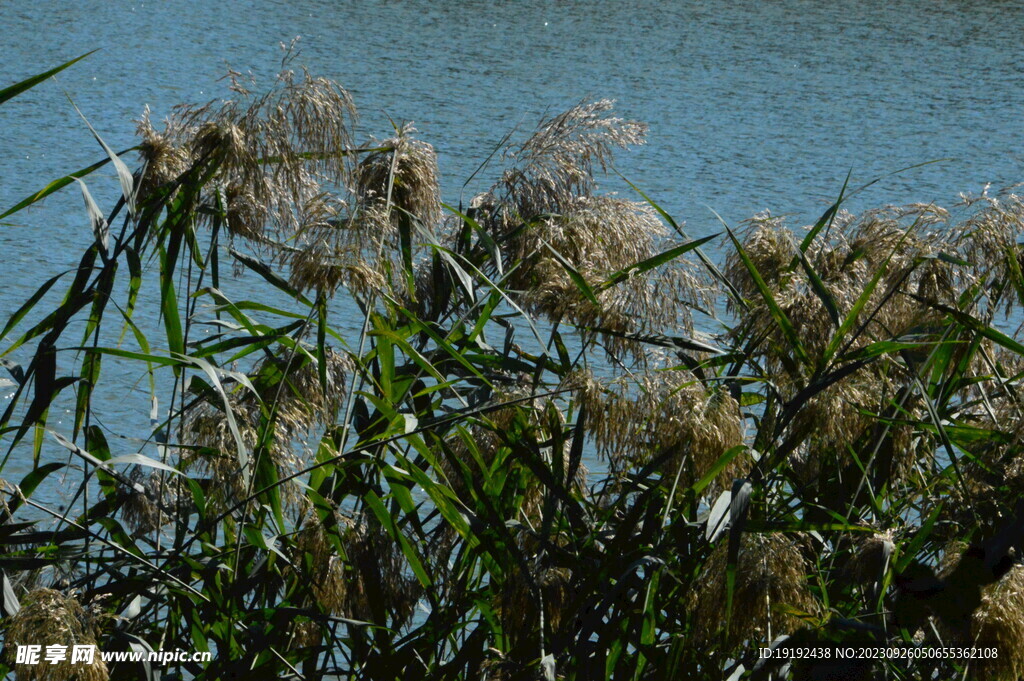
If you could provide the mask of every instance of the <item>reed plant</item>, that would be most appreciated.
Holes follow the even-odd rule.
[[[698,239],[627,180],[611,195],[615,153],[645,142],[645,125],[615,117],[609,101],[584,102],[542,122],[524,140],[505,139],[482,167],[492,186],[463,206],[443,203],[435,149],[406,124],[379,138],[359,139],[353,98],[341,85],[286,69],[263,95],[234,80],[225,100],[177,108],[162,125],[142,117],[137,146],[117,154],[101,141],[103,160],[55,181],[2,214],[3,219],[75,183],[82,193],[91,230],[77,267],[43,282],[0,331],[3,360],[14,384],[0,421],[5,482],[0,497],[1,668],[18,679],[124,678],[485,679],[1020,678],[1024,671],[1022,395],[1024,348],[1021,341],[1023,201],[1014,192],[966,197],[949,209],[923,204],[848,214],[849,185],[814,225],[798,229],[767,213]],[[14,662],[17,644],[94,641],[102,650],[186,649],[213,652],[210,663],[33,667]],[[990,646],[999,656],[980,660],[905,656],[831,669],[823,660],[759,661],[759,650],[785,640],[805,645],[868,643],[914,650],[940,646]],[[103,418],[110,399],[137,400],[150,426],[131,434]],[[117,170],[122,195],[108,211],[101,211],[85,184],[107,164]],[[60,509],[40,500],[57,475],[78,481]],[[0,105],[72,63],[0,91]],[[139,380],[130,395],[117,397],[123,376]],[[58,424],[51,413],[66,407],[74,416]],[[710,246],[729,253],[721,263],[704,252]]]

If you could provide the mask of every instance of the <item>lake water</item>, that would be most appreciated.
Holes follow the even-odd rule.
[[[987,183],[997,188],[1024,180],[1024,5],[1018,2],[891,1],[884,3],[781,2],[681,3],[633,2],[322,2],[297,0],[290,2],[5,2],[0,7],[6,36],[0,58],[5,85],[97,48],[101,51],[2,107],[0,114],[0,212],[51,180],[100,159],[103,154],[65,97],[65,90],[114,149],[134,145],[134,123],[147,103],[158,121],[178,102],[202,102],[228,93],[221,77],[229,67],[268,80],[280,62],[279,44],[300,36],[298,64],[338,81],[353,93],[362,115],[361,134],[388,136],[387,118],[415,122],[422,138],[437,146],[446,200],[457,202],[462,184],[506,132],[517,125],[528,131],[545,112],[557,112],[584,98],[615,98],[619,115],[650,123],[649,145],[619,156],[618,168],[698,236],[719,230],[712,208],[732,224],[765,209],[792,216],[794,226],[811,222],[835,199],[849,170],[855,184],[922,162],[952,158],[887,178],[851,202],[852,210],[888,203],[953,201],[960,191],[980,192]],[[0,227],[4,280],[0,293],[0,316],[5,318],[47,277],[75,264],[90,235],[79,192],[71,188]],[[104,405],[107,427],[139,435],[148,424],[148,413],[126,402]],[[88,182],[101,205],[118,190],[110,172]],[[15,460],[3,476],[18,481],[28,465]],[[493,179],[486,175],[467,190],[467,197]],[[612,177],[604,186],[626,193],[630,190]]]

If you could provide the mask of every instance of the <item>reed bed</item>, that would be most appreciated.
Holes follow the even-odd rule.
[[[0,496],[1,670],[20,680],[129,678],[134,668],[16,665],[16,645],[94,643],[104,650],[179,648],[214,652],[211,663],[174,662],[164,678],[443,679],[667,679],[826,678],[813,661],[759,666],[757,650],[784,640],[803,645],[864,643],[912,648],[969,645],[998,651],[996,660],[895,658],[845,670],[842,678],[1019,679],[1024,669],[1022,379],[1022,338],[1024,201],[1012,191],[965,197],[949,208],[916,205],[847,213],[848,185],[815,225],[799,228],[767,213],[698,238],[630,184],[606,194],[616,153],[645,143],[646,125],[614,117],[611,101],[582,102],[498,149],[481,171],[493,177],[490,190],[457,207],[444,205],[435,149],[406,124],[379,138],[359,139],[353,97],[337,83],[286,69],[262,96],[234,81],[223,101],[178,107],[165,123],[140,120],[137,169],[111,152],[92,169],[63,178],[3,214],[19,211],[109,163],[118,171],[123,197],[104,213],[83,190],[94,234],[59,300],[51,303],[52,279],[14,313],[0,335],[2,357],[16,385],[0,421],[4,450]],[[137,375],[152,409],[150,431],[116,439],[101,418],[111,375]],[[80,492],[62,509],[48,508],[38,492],[57,474],[81,475]],[[0,104],[44,79],[39,77],[0,91]],[[137,309],[159,310],[160,328],[143,328]],[[233,270],[273,292],[263,297],[232,276]],[[49,412],[69,404],[75,418],[58,425]],[[31,463],[31,474],[12,480],[13,461]],[[710,243],[729,252],[718,264],[703,252]]]

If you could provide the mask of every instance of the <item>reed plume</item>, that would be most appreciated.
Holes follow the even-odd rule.
[[[863,538],[856,542],[853,553],[845,568],[857,584],[867,586],[880,581],[889,565],[896,546],[894,533],[890,530],[883,532],[877,532]]]
[[[963,197],[963,205],[971,207],[978,203],[981,207],[956,227],[955,236],[965,260],[971,263],[977,271],[976,280],[990,282],[1001,281],[1018,282],[1024,260],[1018,240],[1024,232],[1024,200],[1016,193],[1006,192],[1004,196]],[[1017,287],[1012,294],[996,297],[987,291],[984,300],[988,306],[986,316],[991,317],[1000,311],[1009,316],[1014,307],[1024,304],[1024,293]]]
[[[395,136],[375,144],[380,150],[368,154],[361,161],[355,171],[356,192],[365,210],[371,214],[377,211],[381,214],[391,213],[386,217],[394,223],[404,214],[413,216],[424,226],[429,229],[436,225],[440,219],[441,207],[439,177],[436,154],[432,146],[414,137],[415,129],[410,123],[397,128]]]
[[[955,297],[968,272],[936,257],[941,251],[956,251],[938,227],[944,224],[948,214],[930,204],[867,211],[859,217],[840,212],[828,233],[811,242],[804,256],[827,289],[841,318],[848,314],[864,291],[874,287],[861,315],[864,326],[863,332],[850,338],[851,351],[880,338],[898,337],[917,327],[926,328],[942,316],[916,300],[915,295],[937,303],[955,304]],[[743,229],[743,247],[784,314],[789,318],[809,356],[820,360],[836,329],[819,294],[799,260],[799,240],[781,219],[766,213],[751,218]],[[791,355],[790,343],[778,325],[744,261],[736,254],[729,254],[724,273],[749,304],[741,307],[730,299],[730,307],[742,320],[732,333],[765,338],[760,350],[774,375],[799,388],[805,379]],[[876,274],[881,275],[877,284],[871,283]]]
[[[431,145],[416,139],[411,124],[398,129],[396,136],[375,144],[375,150],[367,154],[354,169],[352,178],[353,194],[349,200],[331,205],[325,200],[313,205],[315,210],[307,210],[284,259],[290,267],[292,283],[301,290],[317,289],[332,295],[339,285],[345,285],[354,293],[365,298],[374,293],[402,291],[403,287],[392,287],[389,280],[400,267],[403,246],[398,239],[400,224],[411,219],[428,232],[439,224],[441,204],[436,155]]]
[[[67,681],[75,678],[81,681],[106,681],[109,677],[108,669],[97,648],[92,664],[71,661],[73,646],[97,646],[95,622],[75,597],[49,588],[37,588],[26,595],[22,600],[20,610],[12,616],[6,627],[5,647],[8,652],[8,662],[14,667],[16,681]],[[66,655],[64,659],[54,664],[47,662],[41,658],[38,664],[15,664],[14,653],[19,645],[39,645],[44,653],[48,646],[64,646]]]
[[[669,367],[659,370],[651,369],[612,381],[608,386],[589,378],[582,379],[576,397],[587,410],[587,428],[596,445],[598,453],[609,460],[615,470],[624,471],[656,461],[666,485],[671,487],[678,473],[684,486],[691,484],[705,475],[728,450],[744,444],[744,431],[738,403],[726,390],[719,388],[708,389],[689,371],[676,367]],[[744,453],[735,457],[716,478],[719,487],[728,487],[749,463],[749,456]]]
[[[518,442],[531,442],[537,446],[542,459],[555,476],[559,468],[566,478],[557,481],[573,493],[585,494],[587,467],[580,462],[575,471],[571,471],[569,454],[572,447],[572,438],[563,441],[561,451],[555,452],[550,444],[565,428],[564,416],[556,403],[550,399],[537,399],[510,405],[490,412],[487,417],[463,429],[459,429],[444,442],[446,453],[440,457],[440,472],[453,491],[464,499],[471,499],[479,485],[486,479],[486,472],[503,453],[506,458]],[[529,522],[540,523],[545,496],[551,492],[528,467],[513,465],[513,470],[519,472],[523,485],[520,511]],[[530,391],[525,385],[494,392],[492,402],[499,404],[530,396]],[[560,466],[555,464],[554,456],[562,457]],[[509,433],[519,433],[513,438],[509,438]],[[463,472],[468,469],[468,481]]]
[[[631,352],[638,360],[644,357],[641,347],[624,339],[622,335],[691,327],[690,308],[709,304],[709,287],[699,270],[680,258],[660,267],[654,275],[632,278],[601,291],[598,286],[612,275],[651,257],[671,245],[667,231],[650,206],[598,193],[595,173],[610,168],[614,150],[644,143],[646,125],[610,116],[611,100],[591,103],[581,103],[558,116],[542,121],[533,135],[517,147],[506,148],[505,158],[513,163],[489,192],[474,198],[469,211],[492,235],[509,261],[519,263],[507,280],[526,308],[556,321],[569,321],[589,335],[598,334],[613,352]],[[567,271],[566,263],[597,290],[595,302],[582,292]]]
[[[305,461],[306,439],[315,429],[332,423],[346,394],[346,377],[351,373],[351,360],[345,355],[330,348],[325,349],[327,385],[321,385],[316,359],[303,352],[282,348],[278,353],[269,355],[254,367],[251,377],[256,393],[239,388],[228,394],[228,404],[244,446],[251,452],[261,440],[261,432],[268,429],[273,437],[265,441],[265,453],[272,458],[279,475],[284,476],[297,469]],[[236,444],[223,403],[200,400],[193,403],[182,415],[179,433],[183,454],[183,470],[206,472],[211,476],[211,496],[223,503],[243,498],[248,492],[240,475]],[[248,465],[255,466],[255,460],[251,457]],[[292,490],[287,497],[294,500]]]
[[[195,509],[190,491],[179,475],[170,475],[157,471],[146,473],[142,467],[134,465],[128,474],[127,481],[119,486],[125,497],[122,514],[127,524],[139,533],[152,533],[174,521],[183,514],[187,515]]]
[[[939,619],[938,624],[940,631],[946,638],[946,645],[975,646],[981,648],[995,647],[998,652],[996,657],[972,660],[968,666],[968,678],[998,681],[1015,681],[1024,675],[1024,567],[1017,562],[997,581],[981,588],[981,604],[971,614],[966,631],[953,631]],[[968,546],[960,541],[954,541],[945,547],[940,576],[947,577],[955,571]]]
[[[354,151],[351,134],[357,116],[350,93],[331,81],[284,69],[266,94],[256,97],[234,80],[234,99],[177,107],[159,131],[153,126],[147,109],[137,126],[144,169],[139,182],[139,199],[157,206],[167,204],[185,188],[204,183],[196,196],[187,195],[203,210],[196,211],[201,222],[211,225],[222,223],[230,236],[292,269],[292,281],[300,290],[317,289],[330,296],[340,284],[359,283],[362,277],[350,278],[350,272],[365,262],[353,229],[349,229],[351,199],[334,196],[337,190],[353,187]]]
[[[787,535],[743,533],[737,559],[735,587],[730,620],[726,619],[727,573],[727,541],[720,542],[711,553],[693,590],[693,613],[698,641],[704,646],[719,641],[724,642],[723,650],[731,650],[747,642],[772,640],[779,635],[792,633],[803,625],[803,620],[791,613],[789,609],[814,615],[821,609],[807,586],[807,563],[798,544]]]
[[[297,533],[293,563],[299,567],[298,577],[309,585],[318,605],[327,612],[357,620],[382,623],[380,612],[394,616],[393,626],[401,627],[412,614],[420,593],[419,583],[407,575],[408,567],[400,547],[372,514],[364,513],[352,516],[334,510],[331,527],[326,526],[314,513],[309,515],[304,525]]]

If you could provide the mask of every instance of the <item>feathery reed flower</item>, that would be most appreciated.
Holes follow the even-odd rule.
[[[557,321],[565,320],[602,337],[611,352],[628,352],[642,360],[642,346],[624,339],[622,335],[690,327],[690,308],[709,304],[709,288],[700,271],[681,258],[662,265],[655,273],[629,278],[603,290],[599,286],[609,277],[655,255],[670,245],[667,232],[651,206],[596,193],[595,170],[608,170],[615,149],[644,143],[646,125],[610,116],[611,100],[581,103],[558,116],[541,122],[534,134],[521,145],[505,149],[505,158],[513,162],[489,192],[473,198],[469,210],[472,218],[489,232],[508,262],[517,263],[506,282],[526,308]],[[566,266],[581,275],[595,291],[596,302],[580,290]]]
[[[518,568],[512,569],[502,582],[495,607],[496,612],[502,623],[502,629],[509,636],[513,657],[532,659],[541,641],[563,633],[563,628],[570,624],[570,607],[576,588],[571,570],[544,564],[538,555],[529,561],[529,575]],[[541,631],[542,621],[545,631]]]
[[[401,222],[411,215],[429,230],[439,223],[441,206],[436,157],[432,146],[413,137],[414,128],[407,124],[398,130],[396,137],[380,142],[377,150],[365,156],[354,171],[354,196],[351,203],[356,209],[350,210],[349,202],[331,201],[325,195],[320,201],[309,201],[299,217],[294,239],[296,245],[285,250],[281,257],[290,266],[292,283],[301,290],[317,289],[331,295],[341,284],[361,296],[389,289],[386,274],[394,270],[384,261],[394,261],[402,248],[394,240]]]
[[[972,678],[996,681],[1013,681],[1024,675],[1024,566],[1017,564],[998,582],[983,589],[981,606],[973,615],[971,621],[971,637],[978,645],[995,646],[998,650],[998,657],[975,661],[971,666]]]
[[[331,543],[328,531],[314,514],[296,534],[296,544],[297,554],[292,562],[302,566],[301,574],[312,590],[317,602],[326,612],[341,613],[346,611],[349,583],[346,575],[344,559]],[[344,539],[352,529],[353,523],[346,515],[334,513],[338,537]],[[308,556],[309,564],[303,563],[304,556]]]
[[[350,94],[332,81],[286,70],[279,74],[273,88],[258,98],[236,87],[237,99],[176,108],[160,132],[153,127],[147,110],[138,126],[145,170],[140,183],[140,196],[143,201],[156,190],[202,164],[209,164],[217,172],[208,186],[214,192],[202,199],[212,206],[221,201],[227,216],[227,227],[233,235],[260,243],[266,241],[268,226],[276,239],[289,238],[300,225],[297,210],[323,193],[322,182],[344,185],[351,174],[349,158],[352,150],[351,128],[356,115]]]
[[[856,217],[844,213],[835,220],[829,233],[818,235],[803,254],[828,291],[841,318],[849,313],[866,288],[875,285],[860,317],[865,325],[863,334],[850,337],[850,350],[856,350],[879,338],[896,337],[941,318],[933,309],[916,301],[914,295],[945,304],[954,304],[967,271],[937,257],[943,250],[955,250],[942,230],[928,229],[946,218],[945,212],[932,206],[917,205],[869,211]],[[798,240],[780,219],[764,213],[749,220],[743,236],[743,248],[784,314],[789,318],[810,358],[820,360],[836,329],[817,290],[800,262]],[[724,274],[749,304],[743,307],[730,300],[730,308],[741,316],[741,323],[732,333],[766,338],[760,350],[774,376],[789,383],[781,386],[799,390],[803,380],[790,343],[775,319],[755,280],[738,254],[729,254]]]
[[[6,522],[10,516],[9,506],[6,498],[0,495],[0,523]],[[0,493],[4,493],[17,494],[17,489],[0,476]]]
[[[987,196],[979,198],[982,208],[956,227],[956,240],[961,246],[964,259],[973,264],[978,271],[977,277],[979,281],[1015,281],[1024,264],[1024,253],[1018,241],[1024,230],[1024,199],[1017,195],[1010,193],[1002,199]],[[1018,290],[1017,296],[1008,295],[1001,302],[1002,311],[1008,316],[1014,306],[1024,303]],[[999,304],[999,300],[991,299],[989,304]],[[964,201],[969,205],[975,201]]]
[[[546,213],[559,213],[564,204],[576,197],[591,194],[595,184],[595,168],[605,171],[611,163],[614,150],[644,144],[648,127],[643,123],[609,116],[614,102],[605,98],[594,102],[581,102],[553,118],[542,120],[533,134],[520,146],[506,149],[505,157],[514,161],[513,167],[505,171],[496,189],[502,203],[523,220]]]
[[[8,662],[13,665],[17,681],[63,681],[73,679],[81,681],[105,681],[110,677],[105,663],[97,653],[92,664],[71,663],[71,653],[74,645],[97,645],[93,625],[86,611],[74,596],[67,596],[58,591],[46,588],[37,588],[22,599],[20,610],[12,616],[7,626],[5,645],[10,657]],[[18,645],[40,645],[45,652],[46,646],[64,646],[66,650],[65,659],[53,664],[43,661],[38,664],[15,664],[14,653]]]
[[[303,621],[295,620],[290,625],[290,635],[288,647],[289,650],[299,650],[313,648],[319,645],[323,640],[324,633],[323,626],[315,620],[301,620]]]
[[[357,215],[348,214],[349,204],[323,196],[318,200],[309,202],[304,208],[293,241],[295,245],[282,249],[278,259],[288,264],[291,282],[299,291],[316,290],[330,296],[343,284],[353,293],[365,297],[372,293],[386,290],[385,267],[377,256],[391,253],[383,247],[390,234],[390,228],[379,229],[384,211],[378,208],[371,208]]]
[[[615,274],[656,255],[662,246],[668,246],[668,233],[650,206],[611,196],[581,196],[565,200],[561,214],[542,217],[514,231],[506,246],[506,252],[519,266],[512,274],[508,283],[514,290],[522,291],[521,298],[527,309],[542,313],[555,320],[565,319],[580,327],[610,331],[601,335],[607,345],[617,351],[640,349],[624,340],[621,334],[658,332],[667,329],[690,331],[689,307],[708,304],[706,284],[695,269],[684,260],[678,260],[644,276],[631,277],[605,290],[596,292],[596,303],[582,293],[561,261],[566,261],[594,288]]]
[[[239,434],[246,449],[251,452],[260,440],[260,429],[272,427],[273,438],[267,443],[266,454],[272,457],[280,475],[287,475],[303,463],[296,449],[314,428],[328,424],[333,420],[346,394],[345,378],[351,371],[351,360],[345,355],[330,348],[325,349],[327,386],[321,385],[316,359],[304,351],[281,348],[278,353],[269,356],[256,365],[250,376],[258,395],[240,388],[229,394],[228,400]],[[196,401],[182,416],[179,432],[180,442],[184,445],[183,470],[206,470],[212,477],[211,496],[221,502],[240,498],[246,494],[240,474],[236,443],[222,402]],[[256,462],[251,456],[249,465],[254,466]]]
[[[157,471],[146,474],[142,467],[134,466],[128,475],[127,484],[121,485],[125,498],[122,512],[125,520],[136,532],[145,533],[157,531],[166,524],[174,522],[177,516],[192,511],[192,499],[190,491],[178,475],[167,475]]]
[[[1024,566],[1017,563],[998,581],[981,588],[981,605],[970,615],[968,640],[961,640],[961,636],[945,627],[940,628],[950,638],[950,644],[997,648],[998,656],[991,658],[972,660],[968,668],[968,678],[998,681],[1015,681],[1024,675]],[[946,547],[939,576],[946,577],[955,570],[968,545],[960,541],[953,541]]]
[[[882,395],[885,386],[880,377],[874,376],[868,371],[861,371],[833,384],[810,399],[794,417],[791,427],[792,432],[804,434],[808,441],[811,450],[815,453],[825,450],[836,450],[843,451],[852,444],[869,428],[873,421],[865,412],[876,405]]]
[[[765,641],[784,633],[791,633],[803,625],[801,619],[780,608],[784,606],[813,615],[820,609],[806,583],[807,561],[792,538],[782,534],[766,534],[744,533],[741,537],[730,621],[726,622],[727,578],[727,541],[720,542],[712,552],[695,587],[693,598],[694,618],[698,640],[705,645],[717,640],[723,640],[727,651],[749,641]],[[726,631],[724,639],[718,638]]]
[[[395,225],[404,213],[413,216],[429,229],[439,222],[441,207],[437,160],[433,146],[412,137],[415,130],[410,123],[398,128],[395,136],[377,144],[381,150],[370,153],[360,162],[355,172],[356,192],[365,208],[390,213],[386,216]]]
[[[407,575],[407,565],[399,545],[372,514],[362,513],[353,519],[335,510],[333,528],[327,528],[315,515],[311,515],[298,533],[296,543],[297,554],[293,563],[302,567],[302,577],[310,586],[317,602],[325,611],[364,621],[379,622],[378,612],[389,613],[395,617],[394,626],[402,626],[411,615],[420,592],[419,582]],[[340,553],[328,533],[334,533]]]
[[[152,124],[150,108],[146,104],[141,118],[137,123],[137,135],[141,138],[140,153],[143,163],[143,169],[138,190],[139,196],[145,198],[151,196],[157,189],[174,181],[189,169],[192,159],[184,143],[189,134],[187,121],[190,116],[178,115],[167,118],[163,131],[157,131]]]
[[[664,460],[660,468],[665,485],[672,486],[677,473],[682,473],[681,484],[687,485],[701,478],[730,449],[744,444],[743,425],[738,403],[726,390],[719,388],[709,390],[689,371],[676,368],[651,370],[614,380],[608,387],[592,380],[584,380],[575,395],[588,412],[586,425],[597,446],[598,453],[608,459],[615,469],[622,471],[657,460]],[[727,487],[749,461],[749,455],[744,453],[735,457],[718,476],[716,484]]]
[[[885,532],[875,533],[861,539],[856,543],[854,551],[846,567],[847,572],[851,575],[855,582],[862,585],[869,585],[881,579],[888,565],[895,548],[894,533],[890,530]]]

